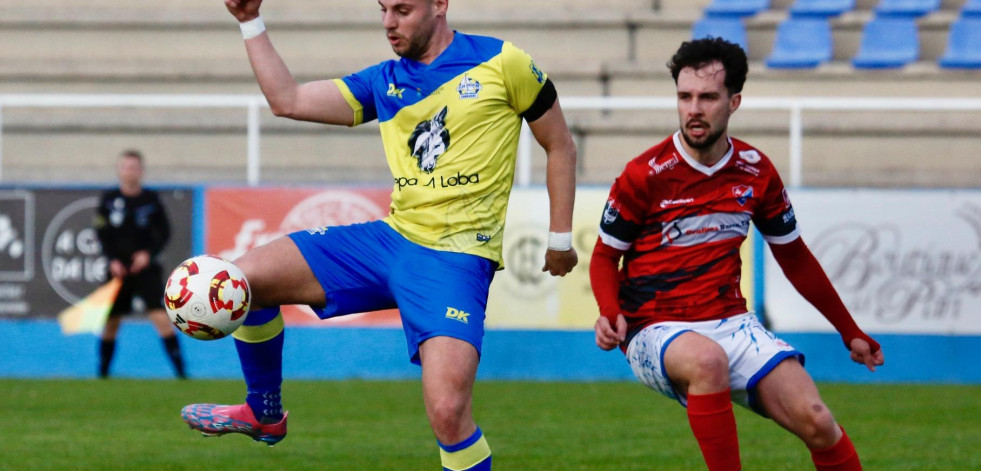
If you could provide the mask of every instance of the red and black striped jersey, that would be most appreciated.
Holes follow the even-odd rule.
[[[784,244],[799,238],[799,232],[791,203],[776,169],[764,154],[744,142],[732,138],[726,156],[709,168],[685,153],[679,131],[633,159],[613,184],[602,218],[599,232],[602,243],[623,252],[623,265],[619,272],[618,306],[607,306],[625,315],[631,331],[661,321],[695,321],[719,319],[746,312],[746,302],[740,290],[741,262],[739,250],[753,223],[769,244]],[[609,316],[601,302],[601,312]]]

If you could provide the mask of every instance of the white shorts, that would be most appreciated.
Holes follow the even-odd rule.
[[[664,322],[651,325],[643,329],[632,338],[626,351],[627,359],[635,375],[642,383],[687,407],[687,399],[683,393],[675,389],[665,371],[663,360],[663,354],[672,341],[681,334],[690,331],[706,336],[719,344],[728,355],[730,384],[732,401],[764,415],[762,409],[756,407],[755,386],[761,379],[786,358],[795,357],[803,364],[804,356],[790,345],[776,337],[762,326],[754,314],[747,313],[720,320],[693,322]]]

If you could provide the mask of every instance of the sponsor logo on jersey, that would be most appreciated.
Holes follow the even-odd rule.
[[[785,187],[782,191],[782,196],[785,206],[785,208],[789,208],[792,206],[791,203],[788,192],[787,191]]]
[[[402,100],[402,95],[404,91],[404,88],[396,88],[395,84],[389,83],[388,85],[387,96],[391,97],[395,97]]]
[[[619,214],[619,206],[615,199],[610,198],[607,203],[603,213],[603,224],[611,224],[618,218]]]
[[[448,307],[445,316],[446,318],[456,320],[465,324],[469,324],[469,319],[470,314],[452,307]]]
[[[491,240],[491,236],[488,236],[480,233],[476,233],[476,240],[479,242],[487,242]]]
[[[665,199],[660,202],[660,208],[666,208],[670,206],[676,206],[689,204],[695,202],[694,198],[685,198],[681,199]]]
[[[732,193],[739,205],[744,205],[749,199],[753,197],[753,188],[750,186],[739,185],[731,188]]]
[[[783,213],[782,219],[784,224],[786,224],[795,219],[795,213],[793,209],[794,208],[790,208],[789,207],[787,211]]]
[[[321,226],[317,227],[315,227],[304,229],[311,235],[323,235],[328,231],[329,227],[327,226]]]
[[[669,170],[676,166],[680,161],[680,160],[677,154],[672,154],[671,158],[661,163],[656,163],[656,157],[651,159],[648,163],[649,163],[650,167],[654,170],[655,174],[659,174],[666,170]]]
[[[760,172],[759,168],[742,161],[736,161],[736,167],[741,170],[754,176],[759,176]]]
[[[755,164],[761,162],[761,157],[757,150],[747,150],[745,151],[739,151],[738,154],[740,158],[751,164]]]
[[[689,246],[741,237],[746,237],[750,226],[750,213],[716,213],[712,214],[677,219],[669,222],[662,227],[662,245]]]
[[[432,173],[436,167],[438,157],[442,155],[450,145],[450,134],[446,127],[446,116],[449,109],[445,106],[430,119],[419,123],[410,136],[408,142],[412,156],[416,158],[418,167],[426,173]]]
[[[544,73],[539,69],[534,61],[532,61],[529,66],[531,71],[535,76],[538,83],[545,83]]]
[[[482,89],[480,82],[474,79],[470,78],[468,74],[465,74],[458,86],[457,90],[461,99],[468,99],[477,98],[479,93]]]

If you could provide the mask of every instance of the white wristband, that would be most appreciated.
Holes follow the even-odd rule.
[[[239,23],[240,28],[242,33],[243,39],[247,40],[258,36],[266,30],[265,26],[261,16],[258,16],[251,20]]]
[[[548,238],[547,247],[549,250],[560,251],[569,251],[572,247],[572,232],[548,232]]]

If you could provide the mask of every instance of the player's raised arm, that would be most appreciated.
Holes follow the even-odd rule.
[[[859,328],[838,295],[823,269],[800,237],[787,244],[770,244],[771,252],[787,278],[800,294],[826,317],[841,335],[844,343],[850,351],[853,361],[865,365],[870,371],[874,371],[876,366],[884,364],[884,357],[879,344]]]
[[[548,271],[551,275],[563,276],[571,271],[578,262],[578,256],[571,244],[572,218],[574,205],[576,181],[576,166],[577,152],[558,101],[556,99],[549,109],[537,119],[529,121],[529,126],[537,141],[546,151],[547,159],[546,182],[550,206],[549,245],[545,258],[545,264],[542,271]]]
[[[350,125],[354,124],[354,112],[333,81],[327,80],[298,84],[279,54],[274,48],[259,14],[259,10],[262,0],[224,0],[227,9],[240,23],[250,63],[262,91],[275,115],[293,119],[331,124]]]

